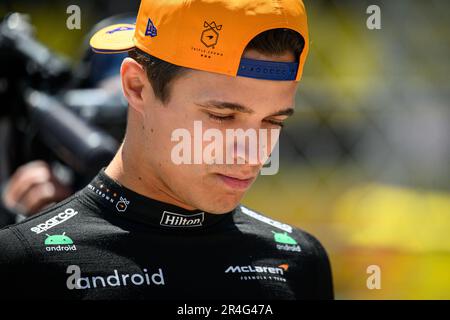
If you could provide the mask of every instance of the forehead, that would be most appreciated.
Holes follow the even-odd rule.
[[[293,101],[295,97],[295,93],[298,86],[298,82],[292,81],[280,81],[262,80],[243,77],[235,77],[219,74],[194,70],[189,70],[186,74],[175,81],[172,88],[172,95],[182,98],[186,101],[199,102],[210,100],[241,103],[250,107],[257,105],[273,105],[273,108],[293,106]]]

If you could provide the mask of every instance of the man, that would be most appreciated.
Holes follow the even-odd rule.
[[[35,217],[0,232],[0,280],[3,290],[29,296],[84,299],[332,299],[333,295],[330,266],[324,249],[316,239],[307,233],[262,215],[239,204],[240,200],[256,178],[267,157],[261,156],[256,161],[247,147],[236,136],[217,144],[213,152],[206,152],[213,136],[217,139],[229,129],[253,130],[260,134],[279,129],[293,111],[294,99],[308,50],[308,35],[305,9],[300,0],[270,1],[249,1],[200,0],[163,2],[142,0],[135,25],[115,25],[99,31],[91,40],[93,50],[106,53],[129,51],[130,58],[124,60],[121,67],[122,90],[129,103],[128,121],[125,138],[114,159],[89,185],[72,196]],[[274,150],[275,139],[257,143],[264,156]],[[215,133],[198,143],[198,124],[205,135]],[[231,149],[231,162],[221,157]],[[187,134],[191,139],[180,141]]]

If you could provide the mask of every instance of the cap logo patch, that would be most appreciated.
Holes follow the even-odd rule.
[[[217,25],[213,20],[210,24],[206,21],[205,20],[204,25],[205,31],[204,29],[201,35],[201,41],[207,48],[213,47],[217,44],[219,36],[219,32],[222,28],[222,25]]]
[[[153,37],[157,36],[157,29],[149,17],[147,24],[146,30],[145,32],[145,36],[148,36]]]

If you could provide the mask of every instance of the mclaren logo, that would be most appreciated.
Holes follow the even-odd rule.
[[[260,266],[229,266],[225,271],[225,273],[266,273],[284,275],[284,272],[286,272],[288,268],[288,264],[283,264],[276,267]]]
[[[249,265],[239,266],[230,266],[226,268],[225,273],[228,274],[236,274],[240,275],[240,280],[248,281],[249,280],[269,280],[282,282],[286,282],[285,275],[290,265],[287,264],[282,264],[275,267],[273,266],[253,266]]]

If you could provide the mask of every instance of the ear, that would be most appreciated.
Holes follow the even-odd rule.
[[[125,58],[122,63],[120,72],[121,76],[122,87],[123,93],[128,102],[131,107],[141,114],[143,114],[145,105],[144,100],[144,90],[149,87],[149,82],[147,78],[146,72],[142,66],[132,58]]]

